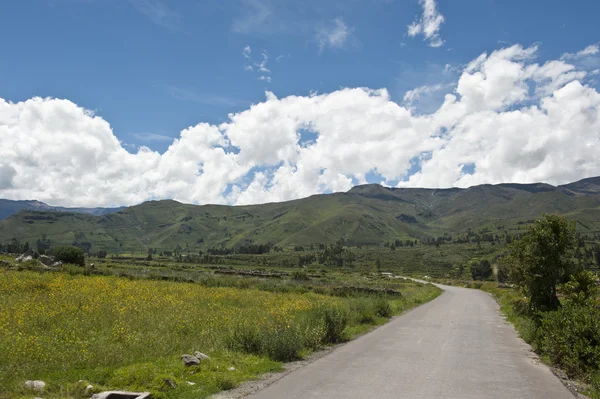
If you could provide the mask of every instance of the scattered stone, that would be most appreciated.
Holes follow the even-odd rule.
[[[120,391],[107,391],[101,393],[95,394],[90,398],[93,399],[147,399],[151,399],[151,392],[141,392],[143,393]]]
[[[232,366],[228,368],[228,371],[235,371],[235,367]]]
[[[55,259],[52,257],[44,255],[40,255],[38,259],[40,262],[47,266],[51,266],[54,262],[55,264]]]
[[[196,383],[188,381],[186,381],[187,384],[191,386],[196,385]]]
[[[196,351],[195,353],[194,351],[194,356],[200,360],[210,360],[210,358],[209,356],[198,351]]]
[[[36,252],[33,250],[29,250],[27,251],[15,259],[16,262],[19,263],[28,261],[35,258],[36,256]]]
[[[50,266],[53,267],[57,268],[62,266],[62,262],[59,261],[54,263]]]
[[[90,396],[93,392],[94,387],[91,385],[87,385],[84,390],[84,395],[86,396]]]
[[[201,360],[196,357],[188,354],[185,354],[181,356],[185,366],[190,366],[199,365]]]
[[[46,383],[42,381],[38,380],[29,380],[24,383],[26,389],[32,390],[34,391],[41,392],[45,389],[46,385]]]

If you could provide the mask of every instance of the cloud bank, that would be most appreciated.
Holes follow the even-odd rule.
[[[392,102],[386,89],[346,88],[325,94],[279,98],[267,91],[265,100],[229,117],[221,126],[202,123],[184,129],[163,155],[142,146],[135,155],[125,150],[106,120],[68,100],[36,97],[16,104],[0,98],[0,197],[12,199],[38,199],[54,205],[75,206],[99,206],[136,204],[145,200],[170,198],[189,203],[218,203],[243,204],[287,200],[325,192],[349,190],[353,185],[376,179],[393,186],[446,187],[488,183],[541,181],[558,184],[600,174],[600,93],[586,82],[590,72],[568,63],[568,57],[540,64],[535,62],[536,48],[516,45],[479,56],[466,66],[454,86],[448,88],[443,105],[433,113],[418,116],[411,109]],[[596,53],[589,51],[579,57],[597,57]]]

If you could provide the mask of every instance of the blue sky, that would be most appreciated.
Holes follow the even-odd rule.
[[[554,184],[600,172],[596,165],[578,166],[577,173],[560,173],[543,165],[555,149],[545,147],[539,164],[510,161],[525,168],[501,175],[484,173],[496,161],[510,159],[511,150],[493,159],[490,140],[482,136],[460,146],[484,151],[477,160],[461,150],[452,157],[460,160],[450,166],[441,156],[470,134],[461,124],[476,117],[481,109],[467,104],[475,93],[490,90],[483,101],[501,119],[511,110],[527,111],[524,106],[544,107],[543,96],[532,92],[552,80],[545,96],[575,80],[596,93],[600,66],[598,54],[600,2],[589,0],[526,0],[319,0],[296,1],[278,0],[19,0],[0,3],[0,34],[4,58],[0,65],[0,98],[14,105],[13,117],[24,121],[25,105],[33,107],[25,116],[39,115],[34,124],[47,133],[50,141],[63,134],[76,144],[120,154],[121,147],[94,147],[98,142],[109,143],[115,136],[123,148],[136,157],[130,170],[127,161],[103,182],[148,169],[165,178],[178,180],[163,190],[146,178],[129,198],[113,194],[105,198],[88,192],[72,200],[56,192],[60,183],[52,182],[39,191],[24,191],[16,187],[33,171],[17,152],[4,154],[14,162],[0,166],[0,196],[22,199],[33,196],[59,204],[126,204],[151,198],[179,198],[184,201],[238,203],[289,199],[313,193],[348,189],[348,185],[368,182],[434,186],[466,185],[487,182],[543,180]],[[359,146],[365,154],[348,149],[355,161],[341,159],[312,162],[324,149],[315,148],[303,155],[301,149],[333,137],[345,141],[327,121],[363,112],[369,116],[390,105],[394,107],[392,121],[410,118],[387,130],[377,125],[379,120],[355,120],[351,126],[369,126],[356,134],[371,137]],[[175,179],[166,164],[168,147],[188,126],[203,132],[188,135],[201,154],[191,163],[190,176]],[[310,100],[321,107],[334,97],[347,106],[341,114],[305,115],[291,104],[293,95],[299,104]],[[367,151],[385,133],[399,155],[390,165],[380,163],[379,155]],[[519,67],[519,81],[505,76],[491,74],[495,51],[505,49],[497,58]],[[269,145],[296,131],[296,153],[283,144],[271,148],[276,160],[250,142],[255,139]],[[282,186],[285,172],[299,177],[304,169],[313,171],[302,178],[320,183],[300,190]],[[453,94],[467,109],[446,117],[439,107]],[[226,162],[235,163],[219,180],[207,182],[201,175],[203,169],[221,170]],[[75,116],[69,109],[48,108],[50,99],[65,99],[84,110]],[[227,123],[213,142],[197,141],[210,135],[201,122],[216,126]],[[42,143],[42,134],[23,124],[19,133]],[[111,124],[87,131],[92,113]],[[549,61],[572,65],[571,69],[559,66],[551,73],[540,68]],[[354,88],[385,89],[386,93],[360,95]],[[480,87],[472,92],[468,77],[484,76]],[[210,158],[216,148],[224,148],[228,161]],[[485,52],[487,61],[471,69],[466,66]],[[286,123],[281,115],[294,120],[291,132],[276,129]],[[592,136],[587,138],[595,149],[598,133],[591,124]],[[430,120],[436,131],[426,132],[418,127]],[[65,181],[64,166],[57,167],[56,181]],[[219,186],[210,196],[204,196],[205,184]],[[493,125],[487,133],[501,141],[501,133]],[[444,178],[434,169],[459,171]],[[524,84],[530,88],[526,99],[518,93]],[[183,182],[197,188],[182,195]],[[500,90],[506,91],[496,104],[493,96]],[[41,103],[26,102],[35,97],[48,98]],[[410,134],[403,131],[407,123],[415,128]],[[92,170],[104,162],[96,156]],[[537,75],[527,68],[537,64]],[[273,101],[268,101],[267,91],[274,93]],[[99,169],[88,171],[98,178]],[[233,123],[229,115],[241,116]],[[441,146],[438,138],[449,138]],[[347,138],[354,144],[362,139]],[[381,94],[381,103],[372,102]],[[509,78],[510,87],[501,83]]]
[[[273,91],[277,96],[308,95],[311,91],[330,92],[342,87],[387,88],[393,100],[401,102],[406,90],[438,81],[445,65],[462,65],[483,52],[516,43],[525,45],[540,44],[540,58],[558,58],[563,52],[579,50],[599,39],[598,20],[600,3],[592,0],[565,3],[561,0],[540,1],[440,0],[436,6],[445,19],[440,32],[445,44],[439,48],[429,47],[422,37],[408,38],[406,27],[420,15],[421,7],[417,0],[287,1],[239,0],[165,1],[149,0],[131,1],[109,0],[24,0],[2,2],[0,31],[5,59],[0,65],[0,97],[18,102],[34,96],[66,98],[96,112],[110,122],[116,135],[127,144],[144,145],[163,152],[170,142],[160,136],[177,137],[180,130],[201,121],[216,123],[225,122],[228,113],[239,111],[265,99],[265,90]],[[319,48],[317,32],[332,25],[337,17],[352,31],[340,47]],[[253,58],[260,63],[263,51],[267,52],[271,83],[259,80],[257,74],[244,70],[245,62],[242,52],[245,46],[250,46]]]

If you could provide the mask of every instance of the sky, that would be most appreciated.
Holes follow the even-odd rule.
[[[0,2],[0,198],[41,200],[52,205],[90,207],[132,205],[148,200],[173,199],[187,203],[251,204],[289,200],[321,193],[345,191],[358,184],[375,183],[393,187],[466,187],[479,184],[543,182],[556,185],[600,175],[600,30],[598,24],[600,2],[587,0],[315,0],[11,0]]]

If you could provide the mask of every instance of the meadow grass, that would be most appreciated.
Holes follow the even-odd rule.
[[[55,272],[12,271],[0,269],[0,392],[0,398],[32,397],[22,387],[26,379],[42,379],[48,384],[44,398],[83,397],[83,387],[89,383],[97,390],[120,389],[151,391],[155,398],[200,398],[258,377],[263,373],[280,369],[282,361],[291,360],[329,343],[351,338],[371,326],[385,322],[386,317],[431,299],[440,293],[434,286],[403,285],[403,297],[394,299],[354,297],[344,298],[307,292],[272,292],[249,287],[209,287],[199,284],[149,280],[139,280],[107,276],[86,276]],[[196,350],[206,353],[212,357],[198,367],[185,368],[179,356]]]

